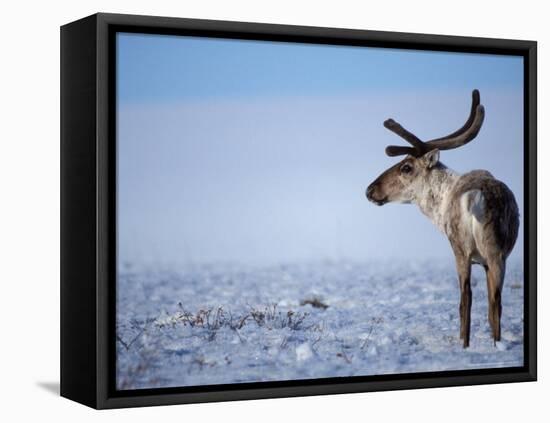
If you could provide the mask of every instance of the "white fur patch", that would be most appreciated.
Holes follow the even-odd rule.
[[[463,212],[463,216],[467,218],[474,218],[477,222],[481,222],[484,220],[485,210],[485,200],[483,195],[480,190],[470,190],[461,195],[461,207]]]
[[[481,222],[484,220],[485,208],[485,200],[483,195],[480,190],[473,190],[468,192],[470,199],[470,211],[475,219],[479,222]]]
[[[483,238],[483,223],[485,216],[485,199],[482,192],[479,190],[472,190],[463,194],[461,198],[461,206],[463,211],[462,215],[465,231],[471,231],[470,235],[473,239],[475,246],[474,250],[478,250],[482,254],[484,253],[478,249],[479,247],[484,245]],[[479,263],[484,264],[484,259],[476,254],[474,260]]]

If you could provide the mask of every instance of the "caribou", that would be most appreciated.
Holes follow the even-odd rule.
[[[458,130],[444,137],[423,141],[392,119],[385,120],[384,126],[407,141],[412,146],[388,146],[385,153],[389,156],[406,156],[403,160],[386,170],[367,187],[366,194],[368,200],[380,206],[391,202],[416,204],[425,215],[447,236],[454,254],[460,289],[460,336],[464,348],[469,347],[472,294],[470,281],[472,264],[479,264],[485,269],[488,293],[488,317],[494,344],[501,339],[502,292],[506,266],[506,260],[513,248],[517,238],[519,225],[519,213],[515,197],[509,188],[486,170],[474,170],[464,174],[460,174],[452,170],[439,161],[440,151],[458,148],[468,143],[479,134],[485,114],[478,90],[473,90],[470,114],[465,124]]]

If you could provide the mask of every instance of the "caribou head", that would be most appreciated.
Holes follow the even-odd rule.
[[[406,140],[412,146],[388,146],[385,153],[389,156],[407,155],[404,159],[381,174],[367,189],[366,195],[369,200],[378,205],[382,205],[389,202],[397,202],[406,203],[415,202],[417,193],[429,184],[432,169],[439,166],[439,151],[454,149],[466,144],[476,137],[482,125],[484,118],[484,108],[480,103],[480,97],[478,89],[472,92],[472,104],[469,118],[461,128],[447,136],[427,141],[422,141],[415,135],[408,131],[393,119],[389,119],[384,122],[385,127]]]

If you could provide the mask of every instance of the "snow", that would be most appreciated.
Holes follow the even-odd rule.
[[[296,347],[296,356],[298,361],[305,361],[313,357],[313,353],[309,343],[304,343]]]
[[[487,298],[485,276],[481,269],[474,268],[472,284],[473,292],[471,346],[465,350],[459,340],[458,287],[453,263],[434,260],[414,263],[385,261],[359,263],[326,261],[265,266],[240,265],[232,263],[177,266],[140,266],[129,263],[120,270],[117,287],[117,388],[122,389],[187,386],[266,381],[523,366],[523,273],[521,263],[509,263],[503,293],[502,341],[494,345],[487,320]]]

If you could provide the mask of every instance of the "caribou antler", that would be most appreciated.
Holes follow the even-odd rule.
[[[443,150],[453,149],[464,145],[476,137],[482,125],[484,118],[484,108],[480,103],[480,95],[477,89],[472,92],[472,104],[470,114],[465,124],[458,130],[444,137],[439,138],[424,142],[404,128],[392,119],[389,119],[384,122],[385,127],[403,138],[412,145],[412,147],[400,146],[388,146],[385,153],[390,156],[404,155],[409,154],[416,157],[420,157],[429,151],[436,149]]]

